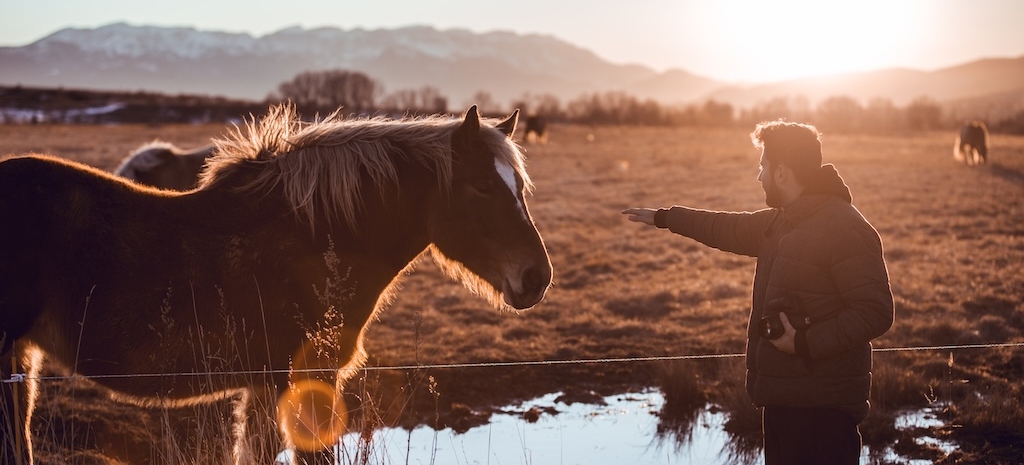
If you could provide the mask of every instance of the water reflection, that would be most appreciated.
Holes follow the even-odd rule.
[[[576,403],[569,405],[557,400],[562,393],[550,394],[506,409],[501,413],[493,415],[489,424],[458,435],[449,429],[438,431],[423,426],[410,431],[388,428],[376,431],[368,444],[354,434],[344,437],[342,445],[342,463],[444,463],[475,464],[499,463],[612,464],[634,463],[653,464],[735,464],[735,457],[730,454],[730,437],[723,429],[726,418],[724,413],[705,408],[696,415],[684,442],[663,431],[659,433],[658,415],[664,403],[664,397],[657,391],[606,396],[602,405]],[[528,421],[531,412],[543,412],[532,422]]]
[[[686,419],[665,419],[665,397],[655,389],[646,392],[615,395],[603,398],[604,405],[589,403],[566,403],[555,393],[505,408],[491,417],[490,423],[460,434],[448,429],[437,431],[425,426],[414,429],[386,428],[375,431],[370,439],[354,433],[344,437],[339,451],[341,463],[398,464],[592,464],[763,464],[758,444],[742,444],[727,430],[728,414],[713,405],[705,405],[695,409],[686,425],[682,424]],[[903,429],[931,430],[944,425],[934,412],[928,409],[899,415],[895,427]],[[886,449],[881,455],[886,463],[917,463]],[[871,463],[871,451],[865,448],[861,463]],[[944,442],[942,448],[950,451],[956,446]],[[933,438],[921,437],[926,441],[939,441]]]
[[[915,443],[931,449],[935,449],[946,455],[954,452],[957,448],[955,443],[934,436],[933,432],[943,428],[946,424],[939,416],[944,406],[937,406],[916,410],[903,411],[897,414],[894,420],[894,424],[897,430],[915,432],[914,439]],[[928,459],[906,459],[900,456],[890,447],[886,447],[884,451],[885,460],[890,463],[904,463],[908,465],[928,465],[934,462]]]

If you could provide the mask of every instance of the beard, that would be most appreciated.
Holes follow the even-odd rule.
[[[773,183],[768,185],[764,186],[765,196],[765,202],[768,207],[775,208],[783,208],[782,191]]]

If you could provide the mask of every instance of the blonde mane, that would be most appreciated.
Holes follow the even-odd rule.
[[[352,230],[356,228],[356,213],[362,204],[361,170],[368,173],[375,187],[383,191],[389,186],[398,187],[395,160],[401,158],[416,160],[437,174],[439,188],[449,191],[452,173],[452,136],[463,120],[438,116],[398,120],[377,117],[373,118],[345,119],[337,112],[318,122],[309,123],[299,120],[293,105],[272,106],[267,115],[258,121],[254,118],[240,127],[236,126],[225,138],[215,140],[217,154],[208,161],[199,183],[201,190],[221,185],[246,166],[260,165],[260,173],[232,189],[262,195],[281,184],[286,201],[313,228],[324,219],[316,218],[316,211],[324,212],[333,219],[342,218]],[[522,178],[527,189],[533,189],[526,171],[522,153],[513,141],[492,125],[481,124],[480,138],[491,153],[509,163]]]

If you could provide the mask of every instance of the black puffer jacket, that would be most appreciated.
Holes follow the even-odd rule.
[[[871,340],[885,333],[893,323],[894,307],[880,240],[876,231],[852,204],[848,189],[832,165],[824,165],[818,182],[806,188],[802,196],[782,209],[766,209],[754,212],[716,212],[676,206],[658,213],[658,222],[672,231],[725,251],[757,257],[747,341],[747,391],[754,403],[760,406],[834,406],[844,409],[859,421],[867,415],[871,370]],[[767,302],[783,296],[796,296],[814,324],[797,334],[797,355],[785,354],[759,335],[757,326]]]

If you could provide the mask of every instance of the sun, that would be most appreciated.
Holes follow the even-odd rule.
[[[858,2],[830,2],[799,0],[786,0],[773,2],[733,2],[714,2],[720,10],[712,15],[720,32],[722,52],[733,57],[738,74],[744,74],[752,81],[768,81],[810,76],[877,69],[892,65],[898,52],[913,42],[922,13],[914,3],[869,0]]]

